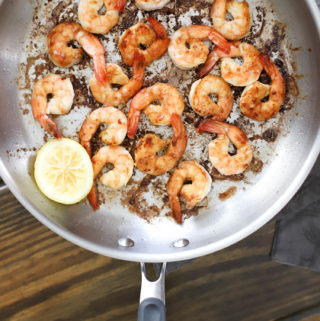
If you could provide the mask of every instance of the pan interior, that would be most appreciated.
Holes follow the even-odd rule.
[[[249,1],[254,13],[254,27],[252,33],[259,37],[248,37],[247,41],[254,43],[259,49],[270,54],[287,77],[289,93],[285,106],[275,119],[262,123],[251,121],[240,114],[238,104],[235,105],[228,121],[236,124],[246,132],[254,148],[255,162],[244,175],[225,180],[215,173],[207,159],[207,147],[213,136],[208,134],[200,135],[195,134],[195,125],[201,120],[191,109],[187,98],[192,82],[196,79],[194,71],[179,71],[166,55],[147,69],[145,87],[159,81],[167,81],[178,88],[184,99],[186,109],[183,115],[189,137],[189,146],[182,160],[198,159],[214,177],[210,196],[194,210],[185,210],[185,215],[190,216],[181,227],[165,215],[169,212],[165,189],[169,174],[153,179],[136,170],[130,184],[123,190],[115,192],[99,186],[103,203],[101,210],[94,212],[85,202],[72,206],[63,206],[49,201],[37,190],[33,177],[33,164],[37,150],[49,138],[33,119],[30,104],[31,89],[36,80],[52,72],[58,72],[71,77],[76,91],[76,100],[70,115],[55,118],[64,136],[76,139],[81,123],[92,107],[99,106],[91,96],[87,85],[92,73],[89,59],[85,58],[82,64],[65,70],[53,66],[45,54],[45,35],[59,20],[54,19],[58,9],[61,18],[65,14],[69,20],[77,20],[75,3],[54,1],[25,2],[22,11],[20,1],[4,1],[0,8],[0,36],[2,40],[0,55],[0,97],[2,104],[2,115],[0,119],[1,147],[1,176],[19,199],[36,217],[55,231],[70,240],[93,251],[119,258],[138,261],[170,261],[190,258],[220,249],[248,235],[270,219],[283,207],[301,184],[310,169],[318,151],[319,140],[318,77],[319,36],[316,23],[308,6],[312,1],[299,1],[293,5],[289,0],[275,1]],[[173,0],[166,11],[156,12],[152,15],[165,25],[170,35],[179,27],[193,23],[210,24],[208,12],[211,6],[209,2],[185,1],[183,6]],[[107,51],[108,62],[119,63],[129,75],[131,70],[123,65],[116,44],[124,29],[139,21],[145,21],[147,14],[136,10],[133,1],[130,2],[117,28],[102,39]],[[168,127],[152,127],[145,116],[143,117],[138,134],[138,138],[151,131],[168,140],[172,134]],[[220,193],[226,192],[230,188],[236,188],[236,194],[224,201],[219,200]],[[135,148],[135,142],[125,141],[125,147],[133,153]],[[238,88],[232,88],[237,101],[241,93]],[[127,111],[128,106],[121,106],[122,110]]]

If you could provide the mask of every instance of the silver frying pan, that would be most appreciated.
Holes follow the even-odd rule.
[[[70,241],[93,252],[119,259],[140,262],[166,262],[184,260],[202,256],[222,249],[246,237],[258,229],[276,215],[293,196],[306,178],[316,159],[320,149],[320,77],[320,17],[317,5],[314,0],[249,1],[251,6],[267,1],[286,26],[286,35],[295,49],[293,59],[296,63],[296,73],[300,75],[298,82],[300,93],[292,109],[287,111],[277,138],[268,152],[261,172],[246,185],[239,185],[236,195],[223,203],[212,199],[197,216],[191,217],[181,226],[166,217],[162,217],[150,223],[132,214],[119,203],[103,207],[99,212],[93,212],[87,204],[83,203],[68,207],[51,202],[40,193],[35,184],[32,173],[36,150],[43,142],[40,127],[23,111],[25,107],[17,81],[21,71],[18,67],[20,63],[26,37],[30,35],[34,6],[31,1],[12,1],[0,0],[0,96],[1,106],[0,129],[1,142],[0,149],[0,174],[7,185],[21,203],[40,221],[56,233]],[[150,296],[164,302],[164,297],[159,288],[163,287],[164,267],[162,279],[151,287],[147,280],[143,277],[143,283],[149,292],[142,292],[141,301],[145,301]],[[219,181],[213,190],[213,194],[219,192]],[[152,307],[156,307],[159,301],[154,301]]]

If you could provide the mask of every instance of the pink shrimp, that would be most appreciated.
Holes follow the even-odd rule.
[[[104,47],[97,37],[82,28],[78,23],[71,22],[69,23],[62,23],[56,26],[50,33],[47,38],[47,43],[49,56],[53,63],[60,67],[69,67],[80,62],[83,52],[81,48],[73,48],[68,44],[75,39],[83,47],[83,49],[93,60],[93,66],[96,77],[100,83],[104,84],[107,78],[106,74],[105,57],[104,58],[105,51]]]
[[[143,109],[147,113],[152,122],[156,125],[166,125],[170,124],[172,114],[177,113],[175,114],[181,115],[184,109],[184,103],[180,94],[176,88],[166,83],[157,83],[150,87],[143,89],[131,100],[128,117],[128,137],[133,138],[138,127],[140,113]],[[154,105],[150,104],[155,100],[160,101],[161,105]]]
[[[222,59],[221,66],[221,75],[224,80],[231,84],[235,86],[247,86],[258,80],[263,68],[261,63],[259,59],[259,52],[253,45],[246,43],[237,41],[230,43],[231,49],[229,54],[224,53],[223,51],[218,48],[215,49],[210,53],[206,62],[198,71],[198,76],[202,77],[208,74],[213,68],[220,58]],[[243,57],[243,64],[241,65],[236,62],[232,59],[237,57]]]
[[[122,36],[119,42],[119,47],[124,63],[130,66],[134,63],[134,55],[136,51],[137,51],[144,56],[146,65],[150,64],[155,60],[159,59],[162,55],[166,53],[170,41],[166,30],[162,24],[152,17],[148,17],[148,21],[152,28],[147,24],[143,23],[139,23],[126,30]],[[145,50],[141,49],[140,45],[146,46]]]
[[[70,110],[73,104],[74,92],[70,79],[57,75],[51,74],[40,80],[36,83],[33,89],[31,104],[33,113],[35,120],[39,122],[44,129],[52,135],[57,138],[61,138],[61,135],[55,123],[47,114],[51,114],[60,115],[67,114]],[[48,102],[47,96],[52,93],[52,99]]]

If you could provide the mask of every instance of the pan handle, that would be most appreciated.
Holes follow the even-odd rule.
[[[160,275],[157,281],[152,282],[147,279],[146,272],[146,267],[144,263],[141,263],[141,273],[142,277],[140,299],[140,303],[138,313],[138,321],[166,321],[165,294],[165,277],[166,263],[163,263]]]

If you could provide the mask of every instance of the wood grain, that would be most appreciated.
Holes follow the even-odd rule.
[[[0,194],[0,320],[30,320],[34,321],[43,320],[51,321],[108,320],[136,320],[140,287],[140,273],[138,264],[120,261],[94,254],[65,241],[41,224],[19,204],[10,192],[6,191]],[[198,259],[167,276],[167,320],[201,321],[207,320],[232,321],[236,320],[255,321],[274,320],[317,304],[320,300],[320,279],[318,273],[277,264],[270,261],[269,255],[275,224],[271,222],[252,236],[226,250]]]
[[[319,321],[320,319],[320,315],[319,314],[317,315],[308,317],[301,320],[302,321]]]

